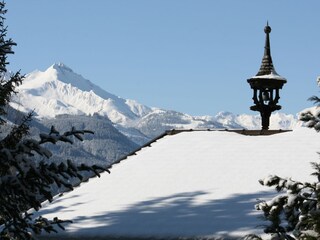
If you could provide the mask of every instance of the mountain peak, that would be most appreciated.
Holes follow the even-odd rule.
[[[63,63],[61,62],[57,62],[59,63],[55,63],[50,67],[48,68],[50,69],[54,69],[58,71],[62,71],[60,70],[64,71],[73,72],[73,70],[69,67]]]
[[[75,73],[72,69],[65,64],[61,62],[57,62],[59,63],[55,63],[52,65],[46,70],[45,71],[46,75],[51,76],[52,79],[57,80],[64,83],[69,84],[82,90],[83,91],[89,91],[97,87],[92,83],[79,74]]]
[[[51,118],[61,114],[70,114],[74,115],[81,114],[91,115],[95,113],[104,116],[108,116],[109,119],[115,123],[119,123],[124,124],[140,117],[151,111],[151,109],[134,101],[121,98],[107,92],[75,72],[63,63],[59,62],[52,65],[44,71],[35,71],[27,75],[23,85],[18,87],[19,94],[15,99],[15,104],[20,106],[23,101],[26,111],[34,109],[39,117]]]

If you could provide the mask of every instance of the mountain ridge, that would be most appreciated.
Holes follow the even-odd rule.
[[[166,130],[175,129],[206,128],[260,129],[260,116],[256,115],[242,114],[235,115],[229,112],[219,112],[214,116],[193,116],[175,111],[151,107],[141,104],[134,100],[126,99],[119,97],[104,90],[79,74],[74,72],[71,68],[62,63],[55,63],[44,71],[37,70],[27,74],[24,83],[17,88],[18,92],[17,96],[13,98],[11,106],[24,112],[34,110],[38,118],[54,118],[58,115],[83,115],[88,116],[96,114],[103,116],[109,119],[118,130],[126,136],[140,145],[162,133]],[[297,124],[297,117],[291,114],[284,114],[278,112],[272,115],[270,123],[270,128],[277,129],[293,129]]]

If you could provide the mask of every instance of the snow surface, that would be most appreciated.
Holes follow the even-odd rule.
[[[310,162],[318,161],[318,157],[320,134],[313,130],[301,127],[289,132],[267,136],[247,136],[225,131],[195,131],[166,136],[152,143],[151,147],[145,147],[134,155],[113,166],[110,175],[106,173],[102,174],[101,178],[95,178],[57,199],[52,204],[48,204],[39,212],[50,219],[56,216],[63,219],[71,219],[74,223],[67,226],[66,231],[58,234],[56,238],[60,239],[64,236],[83,237],[119,236],[188,237],[196,236],[237,237],[252,233],[262,233],[262,229],[256,226],[266,223],[259,218],[261,213],[253,209],[258,199],[268,199],[274,196],[274,191],[259,184],[258,180],[272,174],[303,181],[312,180]]]
[[[273,79],[277,80],[286,81],[286,78],[285,78],[281,76],[274,70],[269,74],[263,75],[256,75],[250,78],[253,79],[257,78],[261,79],[259,78],[264,79]]]

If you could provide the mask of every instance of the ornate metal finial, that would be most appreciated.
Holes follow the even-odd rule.
[[[287,80],[276,73],[272,62],[270,46],[270,41],[269,36],[271,29],[267,21],[267,24],[264,29],[266,36],[264,53],[261,66],[259,71],[256,76],[254,76],[247,80],[253,90],[253,98],[254,105],[250,107],[251,110],[260,112],[262,123],[262,130],[268,130],[269,126],[271,113],[282,108],[278,103],[280,96],[279,91],[282,87],[287,81]]]
[[[267,24],[265,28],[264,27],[264,31],[267,35],[268,34],[271,32],[271,28],[268,23],[268,22],[267,20]]]
[[[269,35],[271,31],[271,28],[267,21],[267,24],[264,29],[264,31],[266,34],[265,46],[263,60],[262,58],[262,63],[260,68],[259,71],[256,76],[268,75],[274,72],[275,72],[273,64],[271,55],[270,40]]]

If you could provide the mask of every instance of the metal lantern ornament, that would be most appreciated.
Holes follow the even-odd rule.
[[[281,105],[277,105],[280,98],[279,91],[287,81],[285,78],[276,73],[275,69],[273,65],[271,54],[270,44],[270,40],[269,35],[271,31],[271,27],[270,27],[267,22],[267,26],[263,29],[266,35],[264,54],[259,72],[254,76],[247,80],[253,90],[253,98],[254,105],[250,107],[251,110],[260,112],[261,117],[262,121],[262,130],[269,130],[270,117],[272,112],[281,109]]]

